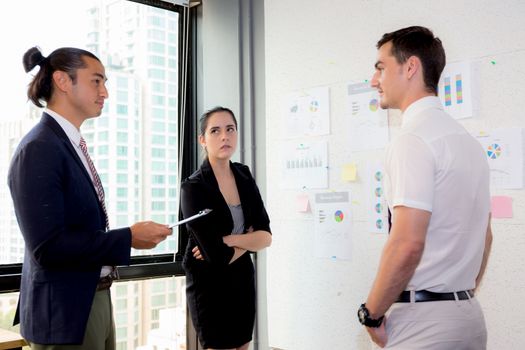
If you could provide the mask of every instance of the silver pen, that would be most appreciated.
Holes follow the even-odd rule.
[[[169,225],[168,227],[171,228],[194,220],[200,217],[204,216],[208,214],[213,210],[211,209],[205,209],[198,212],[198,213],[185,219],[178,221]]]

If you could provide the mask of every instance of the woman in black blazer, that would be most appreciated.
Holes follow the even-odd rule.
[[[181,207],[184,218],[189,217],[206,208],[212,209],[211,213],[187,224],[189,239],[183,263],[186,272],[187,300],[191,316],[202,346],[207,349],[247,349],[252,338],[255,316],[255,291],[254,268],[249,252],[254,252],[268,247],[271,243],[271,233],[269,225],[269,219],[257,186],[247,166],[230,161],[237,147],[237,122],[232,111],[223,107],[217,107],[203,114],[200,120],[200,130],[199,141],[207,153],[207,157],[198,170],[181,184]]]

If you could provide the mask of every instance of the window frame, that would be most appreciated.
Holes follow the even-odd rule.
[[[180,243],[188,241],[180,236],[186,233],[179,229],[178,236],[178,251],[171,254],[159,254],[143,256],[132,256],[128,266],[118,266],[119,276],[117,282],[149,279],[176,276],[184,276],[184,271],[182,267],[182,256],[185,245],[181,247]],[[179,157],[182,167],[180,175],[183,179],[196,169],[197,149],[194,136],[196,131],[195,122],[191,118],[194,108],[186,108],[183,116],[180,102],[178,109],[178,121],[180,126],[184,120],[187,129],[179,128],[178,133],[179,140],[186,134],[185,141],[181,146],[185,148],[184,159]],[[0,293],[10,293],[19,291],[22,271],[22,263],[13,263],[11,264],[0,264]],[[159,0],[126,0],[166,10],[177,12],[179,16],[178,24],[179,28],[178,42],[179,48],[182,46],[184,29],[183,24],[187,15],[182,6]],[[182,67],[179,63],[179,83],[178,100],[182,101]],[[195,104],[193,92],[186,95],[186,101]],[[192,74],[188,74],[185,86],[191,86]],[[179,62],[182,62],[183,50],[178,50]],[[189,67],[193,65],[191,57],[188,57]],[[189,54],[194,51],[190,49]]]

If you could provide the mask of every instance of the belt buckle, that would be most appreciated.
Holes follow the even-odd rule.
[[[108,289],[110,288],[114,280],[119,279],[118,267],[114,266],[113,267],[111,271],[108,275],[107,275],[99,279],[99,281],[97,285],[97,291]]]

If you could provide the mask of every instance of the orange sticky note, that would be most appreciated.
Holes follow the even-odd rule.
[[[299,194],[296,198],[297,207],[297,211],[300,212],[308,212],[310,211],[309,206],[309,196],[306,194]]]
[[[355,181],[357,177],[357,167],[355,163],[351,163],[347,164],[344,164],[342,170],[341,177],[343,181],[347,181],[352,182],[350,181]]]
[[[513,218],[512,202],[512,198],[507,196],[492,196],[491,199],[491,206],[492,218]]]

